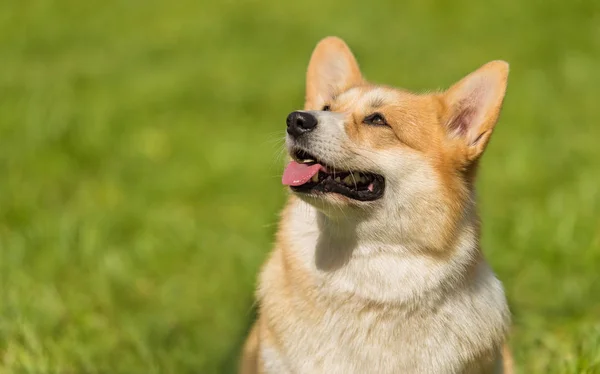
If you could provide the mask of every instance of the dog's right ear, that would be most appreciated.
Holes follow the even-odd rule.
[[[349,48],[344,41],[336,37],[327,37],[319,42],[312,54],[308,67],[306,83],[306,96],[305,109],[310,110],[321,110],[326,103],[337,94],[353,86],[358,85],[364,82],[363,78],[356,60]]]

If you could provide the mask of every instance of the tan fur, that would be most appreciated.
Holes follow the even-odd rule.
[[[514,363],[512,354],[508,345],[508,344],[505,343],[503,347],[502,355],[503,361],[503,374],[513,374],[514,372]]]
[[[282,216],[274,251],[261,272],[257,294],[261,310],[243,351],[240,373],[512,373],[512,357],[504,345],[510,318],[502,287],[487,264],[479,247],[480,225],[475,205],[474,180],[478,163],[498,118],[506,88],[508,65],[499,61],[491,62],[469,75],[445,92],[421,95],[369,83],[363,77],[353,55],[342,40],[329,37],[320,42],[313,53],[308,67],[305,109],[319,118],[318,127],[303,146],[320,160],[337,168],[368,171],[383,175],[386,179],[385,195],[378,200],[363,203],[335,194],[291,196]],[[383,114],[388,126],[365,125],[364,118],[375,112]],[[294,148],[294,140],[288,138],[288,146]],[[327,105],[332,111],[320,111]]]
[[[242,359],[240,363],[240,374],[253,374],[258,372],[259,364],[259,351],[260,347],[259,342],[259,327],[258,323],[255,323],[250,331],[248,338],[247,338],[243,348]]]

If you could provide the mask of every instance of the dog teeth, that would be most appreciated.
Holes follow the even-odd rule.
[[[353,179],[353,182],[358,183],[362,183],[366,182],[366,178],[363,176],[358,172],[354,172],[350,174]]]
[[[341,177],[337,176],[334,178],[335,182],[342,184],[344,184],[348,186],[355,187],[360,184],[360,185],[364,185],[368,183],[369,183],[370,179],[365,175],[362,174],[358,172],[350,172],[344,177],[346,178],[341,179]]]
[[[313,174],[312,181],[314,182],[318,182],[319,178],[318,174],[317,172],[314,176]]]

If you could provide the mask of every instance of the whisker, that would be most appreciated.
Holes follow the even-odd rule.
[[[358,189],[356,179],[354,178],[354,174],[351,170],[350,172],[350,176],[351,175],[354,182],[354,185],[356,189]]]

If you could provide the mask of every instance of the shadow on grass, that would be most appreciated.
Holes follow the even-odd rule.
[[[257,308],[256,303],[253,303],[251,310],[249,314],[244,332],[238,339],[225,356],[225,358],[220,365],[219,373],[228,374],[233,374],[237,373],[238,365],[240,357],[242,347],[247,336],[257,316]]]

